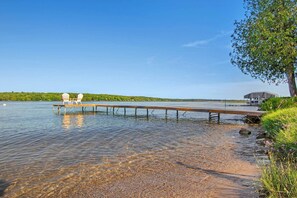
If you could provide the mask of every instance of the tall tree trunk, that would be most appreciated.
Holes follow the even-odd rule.
[[[293,69],[287,73],[288,82],[290,94],[291,97],[297,96],[296,80],[295,79],[294,66]]]

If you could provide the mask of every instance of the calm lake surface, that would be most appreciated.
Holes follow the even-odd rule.
[[[153,153],[161,150],[172,149],[183,146],[183,141],[211,132],[213,127],[217,127],[217,124],[208,124],[208,113],[186,113],[180,112],[180,120],[175,120],[175,112],[168,112],[168,119],[165,119],[164,111],[150,111],[149,120],[146,119],[146,110],[138,110],[138,117],[134,118],[134,110],[127,111],[127,116],[123,116],[122,110],[117,111],[116,115],[106,115],[106,109],[102,107],[101,112],[83,114],[71,109],[65,114],[59,115],[52,110],[52,105],[58,102],[0,102],[0,195],[12,197],[32,195],[41,196],[52,191],[73,186],[81,180],[77,179],[81,175],[88,178],[94,169],[104,171],[134,156],[149,152]],[[257,110],[257,107],[241,106],[233,106],[229,103],[209,102],[169,102],[111,103],[107,104],[127,104],[190,107],[198,107]],[[223,115],[221,120],[226,124],[243,124],[240,120],[243,116]],[[1,105],[6,103],[6,106]]]

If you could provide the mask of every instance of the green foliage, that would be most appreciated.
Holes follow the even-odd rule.
[[[297,167],[296,163],[292,160],[291,159],[287,159],[283,161],[276,159],[272,154],[270,157],[270,164],[263,168],[262,173],[261,179],[260,180],[262,183],[264,188],[267,192],[268,193],[268,197],[274,198],[281,197],[285,197],[289,198],[293,197],[297,197]]]
[[[154,97],[134,96],[123,96],[119,95],[99,94],[95,94],[83,93],[83,101],[129,101],[133,102],[148,101],[176,101],[191,102],[195,102],[200,101],[198,102],[207,101],[225,102],[232,103],[242,103],[245,101],[243,100],[222,100],[200,99],[178,99],[158,98]],[[62,93],[47,93],[27,92],[0,92],[0,101],[61,101],[61,97]],[[78,94],[79,93],[69,93],[71,99],[72,98],[76,98]]]
[[[297,0],[245,0],[247,9],[246,14],[246,18],[240,21],[235,21],[235,29],[232,38],[232,44],[233,50],[230,54],[232,64],[238,66],[241,71],[265,82],[276,83],[288,82],[289,84],[291,96],[297,95],[295,78],[297,51]]]
[[[297,131],[297,107],[292,107],[294,108],[283,109],[272,112],[266,115],[262,118],[262,124],[264,128],[272,138],[276,138],[277,134],[278,134],[282,131],[284,131],[284,133],[296,133]]]
[[[270,164],[263,168],[262,175],[260,180],[262,183],[264,188],[267,193],[268,197],[297,197],[297,157],[297,107],[293,107],[289,108],[286,108],[270,112],[262,118],[262,122],[263,126],[267,132],[273,139],[275,141],[273,153],[270,157]],[[270,99],[269,104],[274,106],[271,109],[275,110],[278,107],[295,106],[296,102],[296,98],[281,98],[277,99]]]
[[[289,123],[285,130],[282,130],[277,134],[275,139],[276,139],[275,147],[278,149],[279,149],[284,152],[292,153],[295,155],[297,155],[297,124],[295,124]]]
[[[61,101],[61,97],[62,93],[45,93],[25,92],[4,92],[0,93],[0,101]],[[122,96],[118,95],[98,94],[84,94],[83,101],[169,101],[169,99],[159,98],[150,97],[136,96]],[[69,93],[70,97],[72,98],[76,98],[78,94],[79,93]]]
[[[271,98],[267,100],[260,105],[261,110],[266,111],[274,111],[280,109],[288,108],[293,107],[297,107],[297,97],[292,97],[288,98]]]

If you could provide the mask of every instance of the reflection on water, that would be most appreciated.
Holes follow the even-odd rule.
[[[76,116],[76,126],[78,127],[82,127],[83,125],[84,119],[83,115],[80,114]]]
[[[63,116],[63,123],[62,123],[64,128],[66,129],[70,128],[71,122],[70,117],[71,119],[70,115],[66,114]]]
[[[129,166],[130,159],[139,160],[137,156],[148,153],[152,156],[159,151],[173,150],[184,146],[187,141],[212,131],[214,126],[207,123],[207,114],[194,114],[188,113],[176,123],[175,112],[168,112],[168,122],[164,121],[164,111],[155,111],[147,121],[145,116],[141,117],[141,113],[145,115],[145,111],[139,111],[139,116],[135,119],[133,110],[127,112],[126,118],[121,112],[114,116],[101,113],[84,113],[74,112],[61,115],[54,114],[51,109],[53,103],[39,102],[7,102],[7,108],[0,108],[0,179],[10,184],[4,191],[4,196],[13,197],[33,195],[32,197],[47,195],[54,192],[58,189],[70,188],[80,182],[118,166],[125,160]],[[202,103],[154,103],[153,105],[191,106],[200,107]],[[203,141],[195,143],[196,146],[210,144],[212,142]],[[214,103],[214,107],[221,105]]]
[[[83,127],[84,121],[84,115],[79,113],[77,114],[62,114],[63,118],[62,124],[63,128],[68,129],[71,127]]]

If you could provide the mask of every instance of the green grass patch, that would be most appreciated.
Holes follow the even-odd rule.
[[[264,128],[270,136],[274,139],[275,139],[277,135],[281,138],[286,138],[290,139],[296,136],[292,135],[285,135],[288,134],[292,134],[296,133],[297,127],[297,107],[292,107],[294,108],[283,109],[272,112],[266,115],[262,118],[262,124]],[[281,133],[284,135],[279,135],[279,133]]]
[[[288,161],[288,157],[285,161],[278,160],[272,155],[270,157],[270,164],[264,167],[262,171],[262,175],[260,180],[262,183],[264,188],[267,193],[267,197],[275,198],[278,197],[297,197],[297,167],[296,163],[289,159]]]
[[[266,111],[273,111],[286,108],[297,107],[297,97],[285,98],[284,97],[282,98],[276,97],[278,98],[271,98],[267,100],[260,105],[261,110]]]
[[[297,197],[297,130],[297,107],[291,107],[293,108],[282,109],[271,112],[266,115],[262,118],[262,125],[269,135],[274,141],[274,147],[273,154],[270,155],[270,164],[264,167],[262,171],[261,181],[266,192],[268,197]]]

